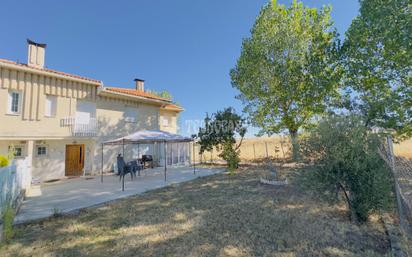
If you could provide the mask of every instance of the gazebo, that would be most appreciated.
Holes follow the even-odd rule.
[[[191,138],[180,135],[158,130],[142,130],[132,134],[122,137],[111,140],[106,141],[101,144],[102,155],[101,178],[101,182],[103,182],[104,148],[105,145],[122,145],[122,153],[125,157],[125,145],[132,144],[150,144],[163,143],[164,147],[164,176],[165,182],[167,177],[167,143],[189,143],[195,141]],[[195,161],[194,159],[192,162],[194,170],[194,174],[196,172]],[[123,190],[124,188],[124,177],[123,179]],[[193,158],[195,158],[195,154],[193,154]],[[194,150],[194,143],[193,145],[193,152]]]

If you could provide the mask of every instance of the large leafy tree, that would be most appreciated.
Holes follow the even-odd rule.
[[[343,52],[342,58],[345,69],[345,83],[350,102],[350,108],[362,114],[365,119],[367,126],[374,126],[395,129],[399,137],[407,137],[412,135],[412,5],[410,0],[361,0],[360,14],[353,21],[346,34],[345,41],[342,48]]]
[[[299,129],[309,126],[316,115],[320,115],[324,113],[331,98],[337,95],[337,66],[335,61],[336,53],[336,33],[332,26],[330,14],[332,8],[326,7],[319,9],[306,7],[295,1],[288,7],[277,5],[275,0],[262,8],[251,31],[251,36],[243,41],[241,54],[235,68],[231,70],[232,85],[240,91],[238,98],[242,100],[245,106],[244,112],[248,113],[252,124],[261,128],[261,134],[270,134],[288,131],[292,140],[294,157],[297,158],[298,150],[297,138]]]

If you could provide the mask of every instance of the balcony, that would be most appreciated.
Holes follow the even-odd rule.
[[[97,135],[97,119],[95,118],[89,118],[85,119],[83,118],[69,117],[65,117],[60,120],[60,126],[63,127],[68,127],[72,136],[77,137],[93,137]]]

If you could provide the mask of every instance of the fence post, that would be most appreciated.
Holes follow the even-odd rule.
[[[268,158],[268,150],[267,143],[265,140],[265,146],[266,154],[266,158]]]
[[[173,152],[173,142],[171,142],[170,145],[171,159],[171,165],[173,165],[173,157],[174,159]]]
[[[396,172],[395,157],[393,149],[393,141],[391,135],[387,136],[387,141],[389,156],[389,161],[391,166],[390,168],[394,177],[395,187],[395,189],[397,204],[399,214],[400,226],[405,232],[410,232],[408,223],[406,221],[405,215],[402,202],[402,198]]]
[[[283,161],[285,158],[285,154],[283,146],[283,137],[281,136],[280,142],[283,156]]]
[[[255,149],[255,145],[253,142],[252,146],[253,146],[254,160],[256,160],[256,153]]]

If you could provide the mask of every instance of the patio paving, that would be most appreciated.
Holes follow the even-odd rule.
[[[121,184],[118,176],[112,175],[104,175],[104,183],[101,183],[100,176],[95,176],[87,178],[77,178],[64,180],[53,184],[42,184],[39,191],[30,196],[25,199],[15,219],[15,224],[23,223],[44,218],[50,217],[57,211],[62,214],[73,212],[77,210],[101,204],[109,201],[134,195],[173,184],[191,180],[200,177],[216,174],[225,171],[221,168],[196,168],[196,175],[193,174],[193,168],[189,167],[168,168],[167,177],[167,181],[164,181],[164,170],[162,167],[143,171],[142,174],[132,181],[129,174],[125,178],[125,191],[122,191]]]

